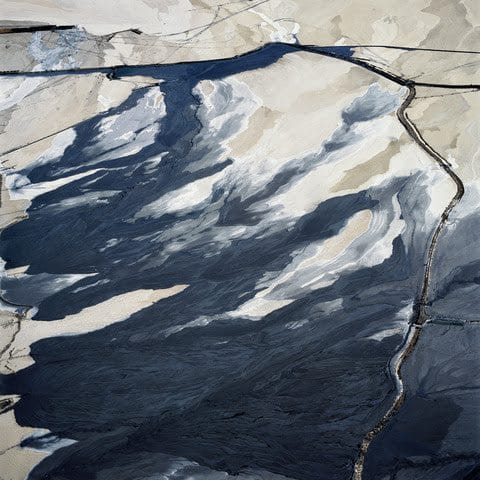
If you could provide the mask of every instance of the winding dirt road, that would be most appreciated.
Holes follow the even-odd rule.
[[[426,310],[428,299],[432,264],[439,237],[446,224],[450,213],[464,195],[464,186],[461,180],[453,171],[449,163],[424,140],[415,124],[410,119],[406,111],[416,96],[416,89],[414,85],[408,83],[409,93],[397,112],[397,117],[413,140],[445,171],[456,184],[456,192],[443,212],[430,240],[426,258],[422,284],[420,293],[413,307],[413,314],[407,334],[400,348],[391,360],[389,366],[390,373],[395,383],[397,392],[390,407],[381,419],[364,437],[359,447],[359,453],[354,466],[353,480],[362,480],[364,463],[369,446],[374,439],[383,429],[393,416],[398,412],[405,400],[405,395],[401,373],[402,366],[413,351],[419,339],[422,329],[428,318]]]
[[[420,86],[447,89],[465,89],[480,91],[480,85],[473,84],[461,85],[419,82],[403,78],[360,59],[354,57],[337,54],[332,51],[332,47],[294,44],[282,44],[290,46],[293,50],[304,51],[334,58],[351,63],[366,69],[398,84],[408,88],[409,92],[399,109],[397,113],[397,117],[415,143],[421,148],[437,163],[456,185],[456,192],[443,212],[430,240],[426,254],[424,271],[422,284],[419,289],[419,293],[414,305],[413,313],[408,331],[401,346],[390,360],[388,368],[396,389],[396,393],[389,408],[377,424],[366,433],[359,445],[358,455],[353,468],[352,480],[362,480],[365,461],[370,444],[400,409],[405,399],[405,395],[401,373],[402,366],[413,351],[421,334],[422,328],[429,318],[426,309],[428,304],[431,272],[435,253],[440,235],[445,227],[452,209],[458,204],[464,194],[464,186],[461,180],[452,169],[448,161],[444,158],[424,139],[416,126],[408,117],[407,110],[416,96],[416,86]],[[0,72],[0,76],[34,76],[102,73],[111,78],[117,78],[118,69],[141,68],[147,66],[162,66],[160,65],[120,65],[111,67],[85,68],[64,70],[36,72],[22,72],[18,71]],[[0,154],[0,156],[22,148],[21,146]],[[248,55],[254,52],[249,52],[235,57]],[[5,404],[7,410],[11,405]],[[230,60],[226,58],[218,61]],[[261,50],[264,46],[254,51]]]

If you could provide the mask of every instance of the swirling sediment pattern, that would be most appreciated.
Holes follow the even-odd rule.
[[[50,148],[4,179],[13,199],[29,199],[28,218],[3,231],[1,251],[8,272],[27,266],[26,271],[3,278],[4,297],[10,304],[31,306],[9,360],[13,371],[2,376],[2,393],[22,396],[14,408],[18,424],[47,430],[27,438],[22,446],[53,451],[29,474],[32,479],[190,478],[346,479],[351,475],[359,444],[368,429],[381,419],[397,393],[385,367],[403,341],[423,277],[425,255],[439,218],[456,190],[440,168],[408,135],[395,114],[408,93],[407,89],[357,66],[274,43],[252,54],[230,60],[144,68],[131,75],[120,70],[111,85],[133,81],[122,101],[54,136]],[[367,478],[380,478],[386,454],[373,450]],[[138,76],[149,79],[149,85],[138,84]]]

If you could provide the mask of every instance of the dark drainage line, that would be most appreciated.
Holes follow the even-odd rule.
[[[409,88],[409,93],[397,112],[397,117],[415,143],[421,147],[449,176],[457,186],[456,192],[443,212],[431,238],[427,254],[421,290],[420,294],[413,307],[413,313],[408,332],[401,346],[389,362],[389,371],[396,385],[397,393],[393,402],[381,419],[373,428],[366,433],[359,445],[359,452],[353,468],[352,480],[362,480],[365,460],[368,449],[371,443],[403,405],[405,397],[401,375],[401,368],[413,351],[420,337],[421,330],[427,319],[426,307],[428,302],[428,295],[432,263],[439,237],[445,226],[451,212],[464,195],[464,186],[461,180],[451,167],[448,161],[441,156],[421,135],[414,123],[410,120],[406,112],[416,95],[416,86],[449,89],[467,89],[480,90],[480,84],[450,84],[423,82],[419,82],[404,78],[370,64],[366,61],[349,55],[342,55],[335,52],[333,47],[293,44],[277,43],[281,45],[290,46],[294,50],[304,51],[330,57],[348,62],[366,69],[397,84]],[[42,76],[102,73],[113,79],[117,78],[117,69],[132,69],[148,67],[160,67],[174,64],[152,64],[148,65],[122,65],[110,67],[86,68],[38,72],[21,72],[17,71],[0,73],[4,76]],[[220,59],[217,61],[228,60],[245,56],[261,50],[271,44],[267,44],[252,51],[229,58]],[[203,63],[211,62],[216,60],[181,62],[175,64]]]

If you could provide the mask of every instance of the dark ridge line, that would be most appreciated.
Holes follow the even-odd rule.
[[[55,131],[44,136],[31,141],[19,146],[13,147],[0,153],[0,158],[20,150],[28,147],[66,131],[77,126],[78,123],[74,123],[63,128]],[[136,91],[146,89],[158,87],[158,84],[149,85],[138,87],[131,90]],[[7,160],[1,160],[0,163],[2,165],[9,161]],[[25,216],[21,219],[27,218],[29,216]],[[2,188],[1,191],[8,190]],[[11,168],[10,166],[6,168]],[[1,180],[0,183],[1,186]]]
[[[458,91],[450,93],[440,94],[442,93],[429,95],[416,96],[416,99],[436,98],[440,98],[448,96],[470,93],[473,93],[479,91],[476,89],[472,89],[470,90]]]
[[[78,124],[74,123],[76,124],[70,125],[54,132],[32,141],[16,147],[13,147],[3,152],[0,152],[0,158],[4,156],[15,152],[22,149],[30,146],[47,139],[55,135],[56,135],[76,126]],[[1,161],[1,164],[7,163],[8,159],[6,160]]]
[[[334,47],[351,49],[360,48],[380,48],[401,50],[408,51],[420,51],[450,53],[471,54],[480,54],[480,51],[472,50],[467,50],[445,49],[425,47],[415,47],[396,45],[374,44],[356,44],[352,45],[339,45]],[[5,25],[0,27],[0,34],[7,34],[24,33],[42,31],[69,30],[84,30],[77,25],[38,25],[17,27]],[[148,37],[164,37],[164,35],[154,34],[149,34],[144,32],[139,28],[132,27],[102,35],[97,35],[89,33],[87,34],[94,38],[106,38],[109,40],[118,34],[122,33],[131,32],[137,35],[144,35]],[[166,35],[171,36],[179,35],[190,32],[195,29],[200,29],[206,26],[211,26],[211,24],[198,26],[194,28]],[[245,9],[238,12],[234,12],[235,15],[265,2],[259,2],[259,4],[252,5]],[[219,20],[226,20],[224,18]]]
[[[255,54],[270,46],[275,45],[287,46],[294,50],[304,51],[346,61],[371,71],[401,86],[416,86],[459,90],[466,89],[472,92],[480,91],[480,85],[463,85],[435,84],[424,82],[418,82],[404,78],[382,69],[363,60],[356,58],[339,54],[332,50],[336,47],[294,44],[282,42],[275,42],[263,45],[253,50],[236,55],[215,60],[181,61],[182,62],[144,64],[134,65],[118,65],[107,67],[91,67],[74,69],[56,70],[48,70],[37,72],[30,72],[12,71],[0,72],[0,76],[51,77],[69,75],[79,75],[102,74],[112,80],[119,80],[123,77],[117,75],[117,70],[134,70],[155,67],[159,68],[179,65],[200,64],[206,64],[213,61],[222,62],[226,62]],[[0,158],[28,146],[32,145],[75,126],[74,124],[23,145],[9,149],[0,153]]]
[[[254,4],[247,4],[248,6],[235,12],[229,12],[229,14],[224,17],[218,18],[219,10],[227,4],[221,4],[214,6],[216,8],[216,12],[214,18],[211,22],[181,31],[163,35],[159,32],[152,34],[145,34],[147,36],[161,38],[174,36],[196,32],[189,40],[190,40],[198,36],[199,34],[213,26],[223,22],[231,18],[254,8],[268,2],[270,0],[261,0]],[[144,34],[144,32],[138,28],[129,28],[104,35],[98,35],[88,34],[94,38],[103,38],[109,41],[118,34],[127,32],[131,32],[137,35]],[[53,26],[52,31],[59,29],[81,29],[76,25],[57,27]],[[14,32],[5,32],[8,33],[16,33]],[[248,0],[249,3],[253,0]]]
[[[180,35],[185,34],[190,34],[196,32],[187,40],[191,40],[208,29],[231,18],[270,1],[268,0],[261,0],[254,4],[250,3],[253,0],[248,0],[249,4],[248,6],[235,12],[229,12],[229,14],[223,17],[219,18],[218,17],[221,8],[225,6],[225,4],[222,4],[214,6],[216,8],[216,12],[213,19],[208,23],[187,29],[186,30],[169,34],[163,34],[163,35],[158,32],[150,36],[156,36],[162,38]]]
[[[262,45],[252,50],[229,57],[225,57],[216,59],[202,59],[198,60],[160,63],[155,63],[135,64],[131,65],[127,64],[120,64],[109,66],[85,67],[81,67],[74,69],[42,70],[44,71],[28,71],[12,70],[0,71],[0,77],[21,76],[31,77],[44,76],[50,77],[52,76],[75,75],[85,75],[97,73],[105,74],[111,79],[116,79],[116,73],[118,69],[127,70],[132,70],[148,68],[157,68],[196,64],[206,64],[215,61],[221,63],[245,57],[259,52],[268,46],[275,45],[275,44],[292,46],[291,44],[277,43],[270,43]]]
[[[45,31],[53,32],[58,31],[72,30],[85,32],[85,29],[78,25],[55,25],[47,24],[45,25],[17,26],[13,25],[0,25],[0,35],[6,35],[20,33],[33,33]],[[87,32],[88,35],[93,39],[105,39],[109,41],[118,34],[129,32],[131,32],[137,35],[144,35],[150,37],[154,37],[158,35],[147,34],[138,28],[133,27],[101,35],[98,35]]]
[[[405,395],[401,373],[402,366],[412,353],[419,340],[422,330],[428,319],[428,314],[426,310],[429,305],[428,298],[430,283],[432,263],[437,246],[439,237],[445,226],[451,212],[461,199],[465,192],[463,183],[459,176],[452,170],[450,163],[446,160],[423,138],[415,124],[410,120],[406,111],[416,97],[416,90],[414,85],[408,85],[409,93],[397,112],[397,117],[413,141],[423,149],[448,175],[456,185],[456,192],[443,212],[431,238],[424,267],[422,286],[420,294],[414,303],[413,312],[408,331],[402,344],[392,358],[391,363],[398,356],[397,362],[393,365],[389,364],[389,372],[393,378],[397,380],[397,394],[389,409],[377,423],[365,436],[360,443],[358,456],[354,465],[353,480],[362,480],[364,465],[369,446],[376,436],[380,433],[402,406],[405,400]]]
[[[413,86],[438,88],[451,89],[480,89],[480,84],[448,84],[425,82],[417,81],[399,76],[395,74],[382,69],[364,60],[356,58],[352,56],[343,55],[335,53],[332,48],[327,46],[319,47],[311,45],[293,45],[300,50],[319,54],[330,57],[343,60],[356,65],[360,66],[400,85],[408,87]],[[333,50],[328,51],[329,48]]]
[[[475,325],[480,324],[480,320],[451,320],[439,318],[439,319],[430,320],[426,323],[429,325],[437,325],[448,326],[459,327],[463,328],[468,325]]]
[[[49,31],[53,32],[59,30],[65,30],[78,29],[78,27],[74,25],[66,25],[62,26],[52,25],[42,25],[26,26],[18,27],[11,25],[13,26],[0,26],[0,35],[20,33],[29,33],[29,32],[33,33],[43,31]]]
[[[480,84],[456,84],[423,82],[405,78],[382,69],[366,61],[351,56],[338,54],[333,50],[337,46],[325,46],[294,44],[282,42],[270,42],[249,51],[234,56],[215,59],[161,63],[152,63],[133,65],[123,64],[108,66],[90,67],[71,69],[45,70],[36,72],[15,70],[0,72],[0,77],[22,76],[31,77],[74,75],[85,75],[97,73],[105,74],[109,79],[117,79],[117,70],[131,70],[147,68],[158,68],[175,66],[179,65],[200,64],[212,62],[225,62],[252,55],[268,47],[275,45],[279,45],[292,48],[292,50],[304,51],[343,60],[356,65],[367,69],[393,82],[403,86],[413,86],[437,88],[450,89],[480,89]]]
[[[480,51],[468,50],[441,49],[430,48],[426,47],[411,47],[405,46],[383,45],[375,45],[362,44],[358,45],[342,45],[338,47],[341,47],[353,49],[358,48],[380,48],[401,50],[410,51],[418,51],[437,52],[450,53],[473,54],[480,54]]]
[[[433,234],[428,252],[426,266],[425,264],[424,278],[421,295],[416,307],[413,323],[420,326],[424,325],[428,318],[428,314],[426,310],[428,306],[428,291],[434,254],[438,243],[438,238],[446,223],[452,210],[458,203],[466,192],[462,181],[458,175],[453,171],[450,163],[446,160],[423,138],[415,124],[409,119],[408,114],[402,111],[402,118],[399,119],[411,137],[447,174],[454,182],[456,186],[456,192],[443,212],[440,220]],[[415,98],[415,87],[411,87],[410,90]]]
[[[480,318],[476,319],[460,318],[449,315],[443,315],[433,311],[430,315],[430,317],[435,315],[435,319],[429,319],[427,322],[428,325],[446,325],[459,326],[464,327],[465,325],[476,324],[480,324]]]
[[[397,117],[415,143],[421,147],[450,177],[455,183],[457,187],[456,193],[442,213],[441,218],[432,236],[428,250],[420,296],[415,302],[408,332],[404,339],[402,344],[390,360],[389,372],[396,381],[397,394],[391,406],[381,419],[364,437],[359,446],[359,453],[354,465],[352,480],[362,480],[364,463],[368,449],[371,443],[403,405],[405,397],[401,375],[401,369],[404,363],[414,350],[427,319],[426,311],[432,263],[439,236],[445,226],[450,213],[465,193],[462,181],[453,171],[449,163],[430,145],[423,138],[417,128],[405,112],[416,96],[416,86],[434,87],[449,89],[480,89],[480,85],[464,85],[436,84],[425,82],[416,82],[383,70],[365,61],[348,56],[336,54],[328,47],[324,47],[277,42],[264,45],[252,51],[216,61],[226,61],[250,55],[274,44],[289,46],[294,50],[304,51],[330,57],[348,62],[364,68],[397,84],[409,88],[409,93],[397,112]],[[51,76],[60,74],[91,73],[104,73],[111,79],[116,79],[117,69],[128,69],[177,65],[210,62],[215,60],[202,60],[204,61],[169,63],[171,64],[127,65],[81,69],[75,69],[60,71],[28,72],[24,74],[18,72],[0,73],[0,75],[22,75],[26,76],[43,75]]]

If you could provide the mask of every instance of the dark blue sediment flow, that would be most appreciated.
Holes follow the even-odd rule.
[[[194,90],[199,81],[267,67],[294,50],[286,45],[270,45],[250,54],[229,60],[136,69],[134,74],[159,78],[166,111],[146,125],[134,116],[146,90],[137,90],[122,104],[75,126],[76,138],[57,163],[32,165],[26,173],[33,184],[100,168],[97,172],[33,199],[28,218],[2,232],[0,253],[8,268],[29,264],[28,275],[95,274],[59,291],[44,294],[34,320],[48,321],[62,318],[131,290],[165,288],[178,284],[189,284],[187,289],[131,316],[126,320],[88,334],[45,339],[32,345],[33,366],[1,378],[1,392],[22,395],[14,410],[18,424],[51,430],[53,436],[75,440],[75,444],[56,451],[33,470],[30,479],[69,479],[74,480],[152,478],[163,473],[168,478],[188,478],[171,474],[173,458],[185,458],[200,465],[191,469],[192,478],[225,478],[218,474],[202,477],[197,468],[237,473],[263,471],[300,480],[349,479],[360,439],[384,412],[393,392],[384,366],[401,339],[399,334],[380,341],[365,341],[365,328],[380,330],[416,294],[423,250],[405,247],[400,237],[394,240],[390,258],[376,266],[359,268],[255,322],[224,315],[254,296],[256,286],[266,273],[284,270],[297,250],[337,234],[352,215],[366,209],[376,211],[397,192],[400,205],[409,211],[413,201],[409,190],[418,178],[400,178],[386,189],[382,201],[365,191],[329,199],[295,223],[258,236],[237,238],[216,247],[214,228],[258,225],[261,219],[250,207],[280,191],[322,159],[317,159],[284,169],[262,190],[246,196],[216,188],[208,205],[150,218],[138,217],[138,213],[153,201],[188,184],[228,168],[233,159],[199,165],[200,160],[218,155],[218,141],[199,142],[202,126],[199,97]],[[101,145],[101,122],[114,115],[137,124],[136,136],[152,127],[158,128],[154,141],[127,155],[119,144]],[[346,108],[338,135],[326,144],[325,153],[336,151],[354,138],[353,124],[386,114],[367,102]],[[4,283],[10,299],[26,303],[40,286],[22,277]],[[194,229],[179,233],[179,222],[197,221],[202,225],[216,202],[219,217],[197,237]],[[111,192],[104,202],[64,206],[67,200],[93,192]],[[170,327],[187,324],[201,317],[216,318],[210,324],[167,336],[163,333]],[[167,253],[166,233],[190,241],[187,248]],[[330,312],[323,304],[341,299],[342,309]],[[162,160],[152,168],[147,161],[162,155]],[[234,117],[224,130],[238,128]],[[293,321],[305,324],[302,328],[287,328]],[[117,74],[123,77],[134,71],[118,69]],[[104,246],[113,238],[119,241],[103,251]],[[25,443],[34,446],[42,441],[30,439]]]

